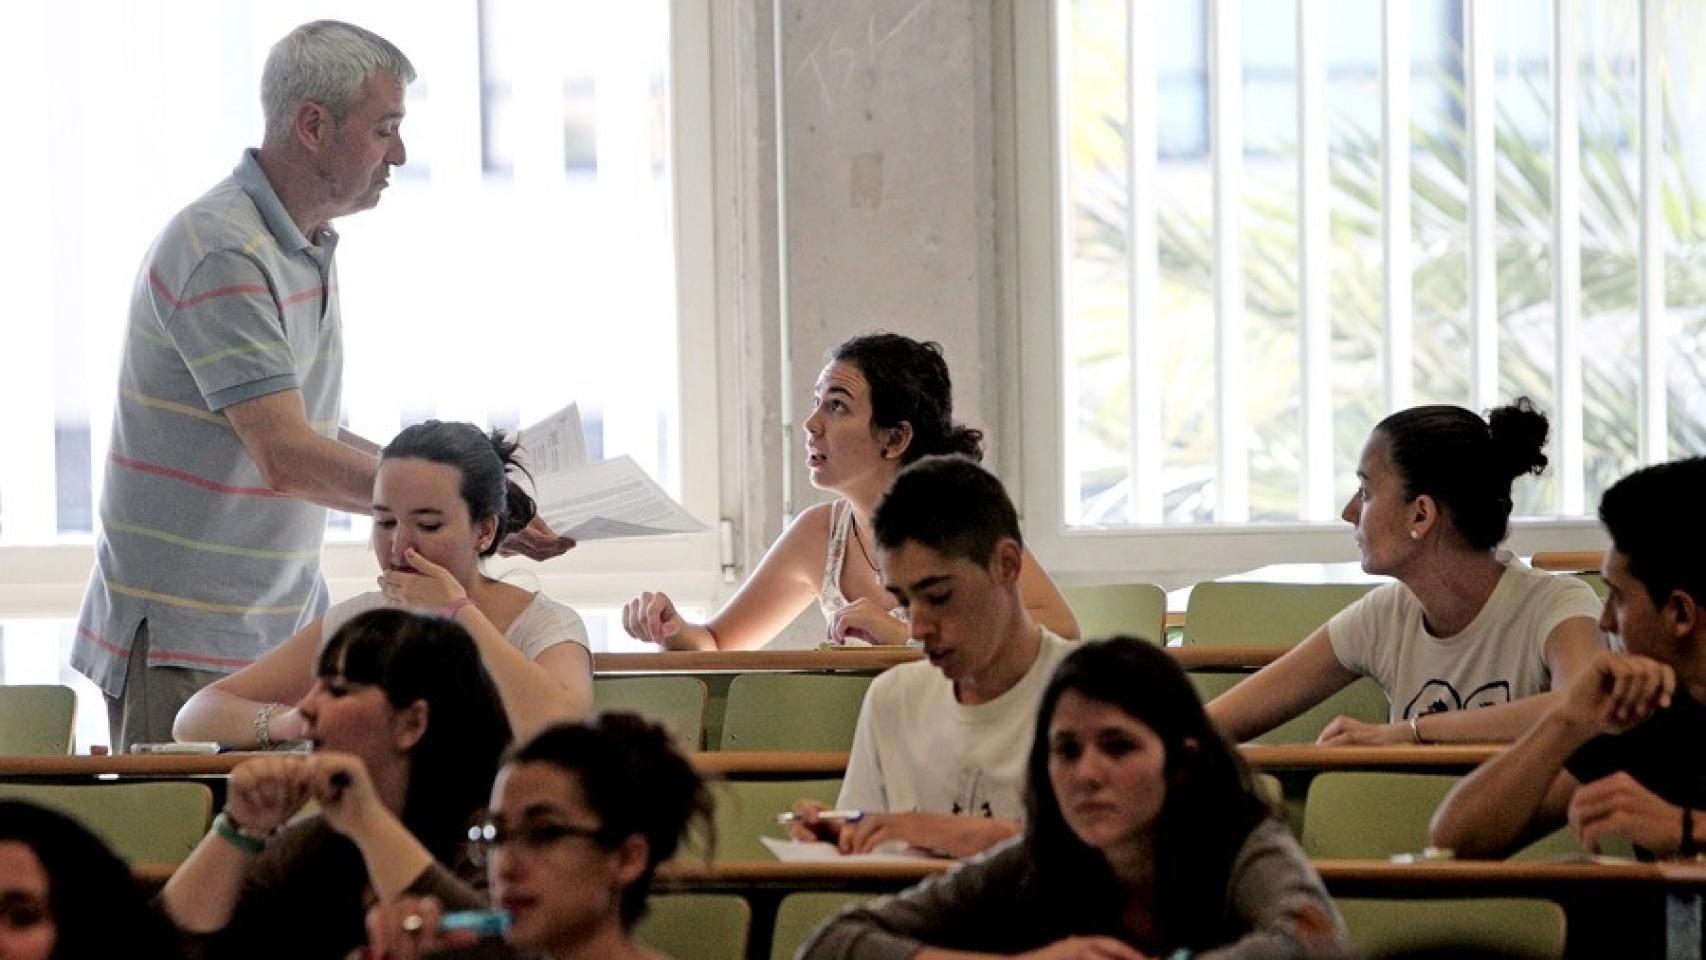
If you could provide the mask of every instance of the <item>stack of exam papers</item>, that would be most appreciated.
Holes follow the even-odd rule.
[[[578,406],[573,404],[521,432],[520,441],[533,477],[539,514],[556,533],[582,541],[702,531],[706,527],[665,492],[658,483],[626,455],[589,464]]]

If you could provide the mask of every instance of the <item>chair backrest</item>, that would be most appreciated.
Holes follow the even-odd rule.
[[[715,859],[724,861],[739,860],[774,861],[774,856],[761,842],[760,837],[787,838],[786,828],[776,823],[776,815],[790,810],[797,799],[814,799],[828,807],[834,804],[840,792],[841,779],[724,781],[714,785],[716,842]]]
[[[1120,634],[1139,637],[1157,644],[1165,644],[1166,593],[1158,586],[1146,583],[1064,586],[1061,591],[1078,622],[1081,637],[1099,639]]]
[[[1184,645],[1294,645],[1307,637],[1333,615],[1378,585],[1373,583],[1344,583],[1310,584],[1227,581],[1210,581],[1196,584],[1191,590],[1183,633]]]
[[[1313,744],[1323,728],[1337,716],[1344,715],[1371,723],[1386,723],[1389,717],[1389,705],[1383,690],[1371,679],[1365,677],[1358,679],[1294,718],[1254,738],[1250,742],[1266,744]],[[1190,671],[1189,678],[1205,704],[1244,679],[1249,674],[1236,672]]]
[[[1609,592],[1609,586],[1602,573],[1595,571],[1586,571],[1572,574],[1568,574],[1586,583],[1602,600],[1606,598]]]
[[[593,684],[595,707],[600,712],[621,710],[636,713],[665,727],[684,750],[697,751],[703,746],[707,693],[705,681],[693,676],[660,675],[627,677],[596,677]]]
[[[73,752],[76,698],[71,687],[59,685],[0,685],[0,755],[64,755]]]
[[[871,899],[869,894],[846,892],[795,892],[784,896],[778,905],[770,953],[770,960],[793,960],[800,948],[816,929],[843,908]]]
[[[1420,852],[1427,846],[1429,822],[1436,808],[1459,778],[1452,775],[1370,772],[1323,772],[1314,777],[1308,790],[1301,843],[1311,858],[1385,859],[1395,854]]]
[[[647,912],[635,928],[635,939],[649,947],[675,960],[745,960],[751,925],[751,906],[739,894],[667,893],[649,896]]]
[[[867,674],[773,673],[747,673],[735,677],[729,687],[721,734],[721,749],[747,751],[844,751],[850,749],[865,693],[873,677]]]
[[[1565,954],[1565,916],[1561,906],[1548,900],[1488,898],[1441,900],[1341,899],[1335,901],[1346,923],[1354,954],[1374,958],[1403,955],[1408,951],[1426,949],[1462,951],[1485,950],[1498,956],[1528,960],[1557,960]]]
[[[0,784],[0,798],[24,800],[57,810],[77,820],[107,843],[119,857],[133,864],[180,864],[206,833],[211,817],[212,793],[208,785],[187,781],[74,784]]]

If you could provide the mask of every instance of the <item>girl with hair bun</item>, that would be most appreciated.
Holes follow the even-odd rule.
[[[927,455],[958,454],[981,460],[982,433],[953,421],[950,376],[939,345],[888,332],[857,336],[836,347],[813,388],[812,411],[804,423],[808,468],[813,486],[837,495],[837,500],[803,510],[768,551],[736,595],[705,624],[684,621],[664,592],[644,592],[623,607],[624,627],[631,636],[673,649],[752,649],[769,642],[815,599],[826,621],[828,641],[902,644],[911,636],[903,614],[883,584],[871,535],[870,516],[901,468]],[[1020,586],[1032,618],[1064,638],[1077,639],[1078,625],[1060,592],[1027,549]]]
[[[500,692],[508,719],[519,736],[527,736],[552,722],[589,715],[592,708],[591,661],[585,624],[571,607],[484,575],[480,565],[512,532],[525,528],[535,516],[535,503],[511,475],[523,469],[516,460],[517,443],[495,430],[488,435],[472,424],[431,420],[405,428],[383,449],[374,488],[372,545],[381,569],[377,589],[334,605],[316,621],[256,662],[202,689],[183,706],[173,727],[179,740],[212,740],[231,745],[262,747],[304,736],[303,718],[293,706],[312,686],[315,657],[324,639],[361,612],[391,605],[454,619],[470,633]]]
[[[1602,604],[1585,582],[1532,570],[1499,546],[1507,534],[1513,481],[1546,467],[1547,419],[1525,397],[1482,416],[1454,405],[1419,406],[1392,414],[1375,427],[1362,452],[1357,473],[1360,484],[1341,515],[1354,526],[1364,572],[1394,577],[1340,612],[1281,658],[1208,704],[1210,716],[1235,740],[1252,738],[1292,718],[1363,675],[1380,683],[1390,703],[1389,723],[1371,724],[1340,716],[1322,731],[1320,743],[1381,744],[1513,740],[1546,710],[1556,691],[1603,646],[1596,624]]]

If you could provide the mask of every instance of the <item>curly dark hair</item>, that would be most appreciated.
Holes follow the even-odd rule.
[[[932,341],[917,341],[903,335],[879,332],[846,339],[830,353],[830,360],[856,365],[869,385],[872,410],[872,432],[899,428],[903,423],[911,426],[912,439],[900,456],[902,466],[930,455],[957,454],[981,461],[983,432],[953,422],[951,380],[940,344]]]
[[[598,842],[612,849],[634,834],[647,840],[647,864],[640,876],[621,892],[619,909],[623,927],[630,930],[644,914],[651,880],[658,864],[670,859],[697,820],[708,850],[715,840],[711,819],[713,803],[707,782],[677,749],[665,728],[631,713],[608,712],[589,722],[555,724],[516,748],[508,759],[508,764],[537,763],[552,765],[576,777],[586,802],[602,823]]]

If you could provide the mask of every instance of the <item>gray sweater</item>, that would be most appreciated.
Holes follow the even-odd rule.
[[[809,940],[798,955],[799,960],[908,960],[926,946],[1005,954],[1037,949],[1065,935],[1086,934],[1092,931],[1061,931],[1059,923],[1040,915],[1026,847],[1020,836],[971,859],[952,872],[932,878],[898,894],[844,910]],[[1219,947],[1197,955],[1198,960],[1262,960],[1310,956],[1338,956],[1348,952],[1343,923],[1325,889],[1295,840],[1278,820],[1266,820],[1251,832],[1234,859],[1228,881]],[[1321,943],[1322,934],[1307,944],[1298,940],[1299,917],[1313,912],[1312,930],[1324,918],[1332,927],[1329,942]]]

